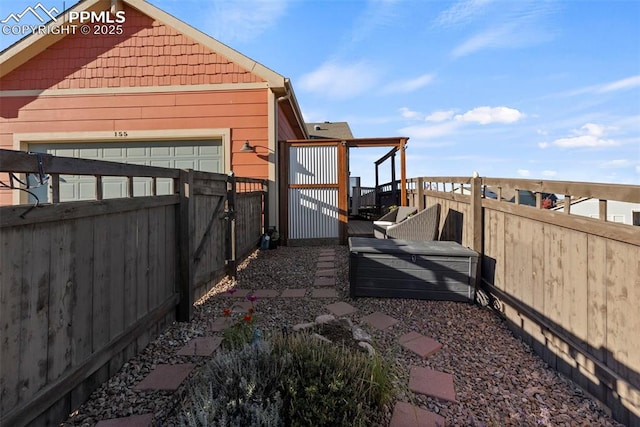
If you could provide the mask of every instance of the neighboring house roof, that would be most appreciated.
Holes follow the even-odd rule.
[[[340,139],[353,139],[354,137],[347,122],[334,122],[324,121],[326,122],[312,123],[306,123],[306,128],[310,138],[313,139],[323,138]]]
[[[71,26],[79,23],[60,18],[71,12],[94,11],[104,11],[109,10],[113,13],[121,9],[126,5],[149,17],[170,27],[214,52],[227,58],[232,62],[245,69],[263,81],[277,96],[281,97],[279,101],[288,101],[291,111],[303,132],[306,132],[301,111],[289,79],[281,75],[167,13],[143,0],[82,0],[74,6],[62,13],[57,20],[53,20],[46,26],[58,28]],[[27,36],[0,52],[0,78],[7,75],[68,35],[59,30],[54,32],[49,30],[43,34],[36,33]]]

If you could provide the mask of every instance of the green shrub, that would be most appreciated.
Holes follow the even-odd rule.
[[[267,340],[245,346],[241,349],[220,350],[202,370],[189,393],[189,398],[183,407],[179,418],[182,425],[198,426],[369,426],[381,417],[381,410],[394,398],[394,374],[391,363],[378,355],[370,356],[365,353],[319,341],[306,334],[297,334],[286,336],[274,336]]]
[[[278,360],[272,357],[271,348],[268,342],[262,341],[253,345],[247,345],[241,349],[219,352],[200,371],[189,390],[188,397],[179,415],[181,426],[261,426],[268,427],[284,425],[281,415],[283,403],[277,390],[287,360]]]

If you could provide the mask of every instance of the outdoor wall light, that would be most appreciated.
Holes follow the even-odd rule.
[[[240,152],[255,152],[255,147],[250,144],[248,140],[245,140],[245,141],[241,149],[240,148]]]

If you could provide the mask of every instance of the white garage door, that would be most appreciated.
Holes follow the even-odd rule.
[[[92,143],[40,143],[30,145],[29,150],[59,156],[108,161],[144,165],[222,173],[224,168],[222,140],[199,140],[197,141],[150,141],[106,143],[102,142]],[[95,178],[88,176],[78,176],[62,175],[60,179],[60,201],[66,201],[95,199]],[[103,177],[103,198],[127,197],[127,186],[125,178],[113,177]],[[137,178],[134,182],[134,196],[151,195],[151,179]],[[157,194],[171,194],[173,191],[171,179],[157,179]],[[42,203],[51,199],[49,192],[45,187],[34,191]]]

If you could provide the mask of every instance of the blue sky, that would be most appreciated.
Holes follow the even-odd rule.
[[[463,0],[459,1],[391,0],[147,0],[171,14],[292,80],[300,106],[307,121],[348,121],[355,137],[408,136],[407,167],[409,176],[467,176],[478,170],[480,176],[640,184],[640,1]],[[389,149],[356,149],[351,151],[351,173],[371,184],[374,162]],[[0,2],[1,17],[36,2],[21,1]],[[60,7],[62,2],[43,0],[43,5]],[[2,48],[15,40],[3,35]]]

